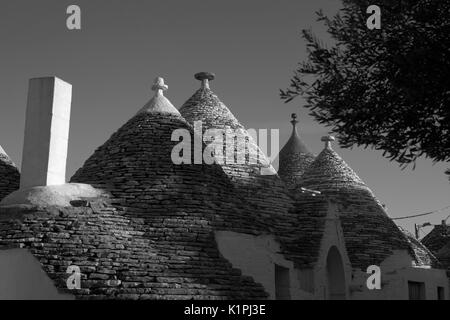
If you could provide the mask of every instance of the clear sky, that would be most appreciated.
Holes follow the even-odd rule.
[[[302,137],[313,152],[319,153],[324,146],[319,139],[329,131],[315,122],[301,106],[305,103],[300,99],[286,106],[279,98],[279,89],[287,87],[296,63],[304,59],[306,55],[305,43],[299,35],[302,28],[312,28],[320,38],[328,39],[322,26],[316,22],[314,12],[321,8],[329,14],[336,13],[341,4],[339,0],[240,0],[197,0],[181,1],[103,0],[89,1],[41,0],[37,1],[5,0],[0,2],[0,144],[19,166],[21,161],[28,78],[55,75],[74,85],[68,164],[68,177],[72,175],[95,149],[106,141],[110,135],[137,112],[152,95],[150,88],[155,77],[163,76],[170,88],[166,95],[176,107],[180,107],[200,85],[192,76],[199,71],[215,72],[218,78],[210,85],[246,128],[276,128],[281,130],[281,145],[287,140],[290,133],[290,113],[299,112]],[[344,150],[334,147],[338,152],[387,206],[390,216],[396,217],[435,210],[450,205],[450,184],[443,172],[450,165],[442,163],[434,165],[428,160],[420,160],[415,171],[408,169],[402,171],[397,164],[384,159],[380,152],[362,149]],[[82,12],[82,31],[69,31],[66,27],[66,8],[72,4],[80,5]],[[411,230],[414,222],[427,222],[438,223],[450,214],[449,210],[441,214],[405,221],[400,224]]]

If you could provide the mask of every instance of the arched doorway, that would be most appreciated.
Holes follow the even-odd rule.
[[[344,267],[341,255],[337,247],[333,246],[329,250],[327,258],[327,271],[328,299],[333,300],[346,300],[346,288]]]

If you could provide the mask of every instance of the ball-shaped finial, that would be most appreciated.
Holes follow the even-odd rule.
[[[291,123],[294,127],[294,130],[298,122],[297,118],[297,114],[296,113],[292,113],[291,116]]]

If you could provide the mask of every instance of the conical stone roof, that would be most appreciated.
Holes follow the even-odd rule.
[[[316,157],[311,152],[299,136],[297,128],[297,115],[292,113],[292,120],[293,130],[290,138],[282,149],[279,154],[279,168],[278,173],[280,177],[287,185],[289,189],[294,189],[297,187],[302,175],[309,167]]]
[[[215,75],[207,72],[202,72],[195,75],[196,79],[202,82],[201,88],[196,91],[193,96],[184,103],[180,110],[181,113],[188,123],[192,124],[196,121],[202,121],[203,127],[206,128],[220,128],[243,129],[243,127],[224,103],[222,103],[218,97],[210,88],[209,82],[215,79]]]
[[[271,233],[280,244],[280,253],[293,262],[297,268],[310,267],[315,260],[314,253],[319,246],[323,233],[322,223],[318,217],[324,217],[327,213],[327,203],[319,202],[316,197],[311,202],[306,201],[302,202],[307,208],[299,212],[294,206],[294,200],[291,196],[285,184],[275,172],[269,171],[262,174],[260,168],[250,162],[242,164],[236,163],[229,163],[225,161],[221,166],[240,195],[243,195],[247,202],[251,204],[251,210],[254,215],[272,226]],[[212,73],[203,72],[195,75],[196,79],[202,82],[201,88],[194,93],[180,109],[180,113],[192,125],[201,120],[203,132],[212,129],[226,129],[230,128],[241,133],[248,138],[248,149],[244,150],[236,148],[234,152],[236,158],[240,158],[242,153],[249,154],[249,150],[258,152],[260,156],[260,162],[264,164],[270,162],[243,126],[210,88],[210,81],[215,78]],[[229,147],[225,142],[223,147]]]
[[[213,299],[217,298],[238,299],[257,299],[266,297],[264,289],[250,278],[245,277],[220,255],[215,239],[215,231],[224,230],[250,234],[259,234],[266,231],[266,227],[248,214],[248,206],[241,198],[218,165],[174,164],[171,157],[173,149],[179,142],[172,141],[173,131],[183,129],[194,135],[193,130],[166,99],[159,97],[167,89],[160,78],[155,84],[156,96],[91,156],[72,178],[71,182],[88,183],[112,193],[111,208],[107,207],[105,215],[92,220],[85,240],[81,234],[82,241],[103,253],[98,259],[102,269],[100,279],[110,280],[114,274],[124,284],[98,293],[104,297],[125,296],[125,298],[144,298],[150,293],[152,298]],[[102,230],[110,237],[111,248],[105,246],[104,237],[94,237],[95,229]],[[120,225],[102,224],[102,220],[111,221],[114,215]],[[130,272],[121,273],[123,261]],[[82,286],[87,286],[95,293],[96,289],[87,282]],[[59,250],[65,251],[65,244],[60,244]],[[68,243],[78,239],[70,237]],[[88,214],[82,221],[91,219]],[[122,253],[118,253],[116,248],[122,248]]]
[[[414,265],[419,266],[430,266],[434,268],[442,268],[442,264],[439,258],[428,248],[420,241],[413,236],[410,232],[400,227],[399,228],[405,236],[410,246],[411,250],[414,254]]]
[[[318,156],[301,178],[299,187],[320,191],[322,195],[336,203],[338,208],[338,213],[343,230],[347,251],[353,267],[358,267],[365,271],[369,265],[378,265],[397,250],[405,249],[409,251],[411,257],[415,257],[414,249],[403,233],[388,216],[383,207],[363,181],[359,177],[331,147],[331,143],[335,139],[329,136],[322,139],[326,144],[325,148]]]
[[[6,153],[0,145],[0,201],[5,197],[14,191],[19,190],[20,180],[20,174],[18,169],[16,166]]]
[[[321,140],[327,143],[324,149],[306,171],[303,175],[300,181],[302,186],[311,189],[323,192],[327,190],[334,190],[342,188],[359,188],[368,189],[364,183],[352,169],[348,165],[331,147],[331,143],[335,139],[332,137],[325,137]]]
[[[430,250],[431,250],[445,267],[450,270],[450,226],[446,224],[446,220],[440,225],[436,225],[431,232],[424,237],[421,242]]]
[[[232,181],[239,194],[243,195],[247,202],[251,204],[255,214],[260,216],[266,221],[273,221],[274,225],[279,218],[278,215],[287,215],[292,205],[292,201],[287,194],[286,187],[273,168],[266,156],[260,149],[253,139],[231,112],[220,100],[210,88],[209,82],[214,79],[214,74],[203,72],[195,75],[196,79],[202,82],[201,88],[194,93],[180,109],[181,114],[192,126],[197,121],[201,121],[203,132],[209,129],[220,129],[224,130],[230,128],[238,132],[247,137],[247,148],[235,148],[234,152],[235,158],[254,159],[255,155],[258,155],[258,161],[247,161],[244,163],[224,161],[221,165],[224,171]],[[224,148],[228,146],[224,141]]]

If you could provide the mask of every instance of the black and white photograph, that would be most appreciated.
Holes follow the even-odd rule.
[[[331,300],[450,300],[450,0],[157,0],[1,0],[0,5],[0,300],[80,300],[133,301],[147,308],[162,306],[175,319],[284,319],[278,300],[288,309],[300,301]]]

